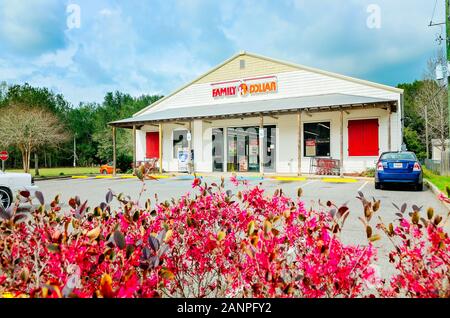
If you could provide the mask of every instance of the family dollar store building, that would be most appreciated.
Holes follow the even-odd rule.
[[[400,150],[402,142],[402,90],[384,85],[253,54],[241,52],[189,83],[137,113],[132,117],[110,123],[114,132],[118,128],[133,129],[134,162],[155,160],[161,172],[183,172],[188,168],[195,172],[246,172],[270,174],[300,174],[317,173],[317,161],[332,162],[340,174],[359,172],[375,166],[375,161],[381,152]]]

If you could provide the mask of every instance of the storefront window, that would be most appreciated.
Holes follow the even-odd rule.
[[[303,138],[304,140],[304,157],[330,157],[330,122],[320,122],[318,123],[305,123],[304,126]]]
[[[178,158],[178,151],[181,150],[185,150],[188,148],[187,131],[188,130],[176,130],[174,131],[173,132],[173,158],[176,159]]]

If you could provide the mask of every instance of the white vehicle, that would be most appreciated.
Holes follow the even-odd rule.
[[[4,172],[0,171],[0,204],[2,204],[4,208],[8,207],[13,203],[14,199],[18,192],[23,191],[29,191],[32,197],[38,189],[38,188],[34,183],[33,177],[29,174],[25,173],[12,173]]]

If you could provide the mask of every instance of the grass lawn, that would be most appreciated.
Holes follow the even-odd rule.
[[[43,168],[39,169],[40,175],[42,177],[68,176],[76,175],[99,174],[99,167],[59,167],[57,168]],[[23,170],[19,169],[10,169],[6,172],[23,172]],[[31,173],[34,177],[35,170],[31,168]]]
[[[446,186],[450,186],[450,177],[448,176],[442,176],[434,174],[430,171],[423,167],[424,177],[425,178],[427,179],[435,185],[445,194],[447,194],[446,191]]]

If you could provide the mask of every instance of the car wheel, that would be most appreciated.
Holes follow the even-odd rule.
[[[423,183],[419,183],[415,185],[415,190],[417,191],[421,191],[419,192],[423,191]]]
[[[4,208],[8,208],[11,205],[12,201],[12,195],[8,188],[0,188],[0,204],[2,204]]]
[[[375,189],[381,189],[381,183],[379,182],[375,182]]]

